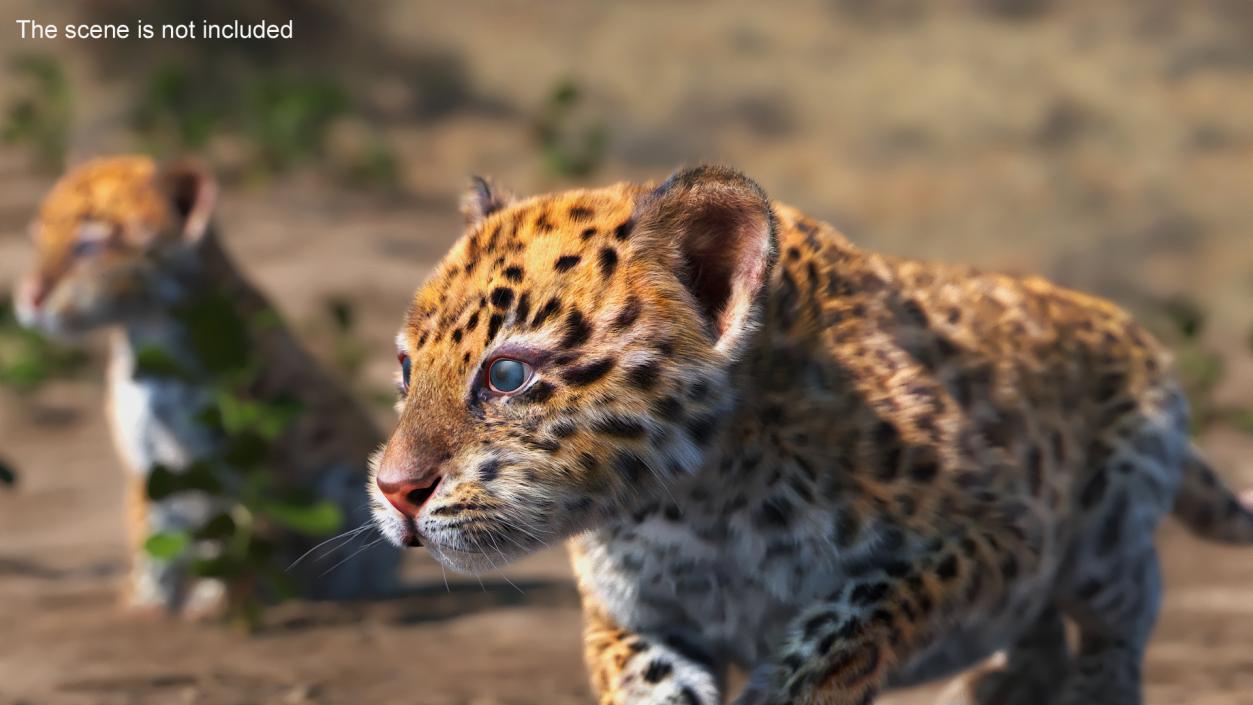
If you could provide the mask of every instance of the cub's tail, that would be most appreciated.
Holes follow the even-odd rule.
[[[1241,545],[1253,545],[1253,492],[1248,492],[1241,498],[1231,491],[1193,447],[1185,463],[1184,474],[1175,499],[1173,514],[1198,536],[1216,542]]]

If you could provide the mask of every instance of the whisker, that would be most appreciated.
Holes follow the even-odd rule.
[[[381,536],[366,544],[342,560],[338,562],[319,576],[320,577],[324,577],[366,550],[376,545],[385,540],[385,538]]]
[[[319,549],[334,541],[348,537],[343,542],[328,550],[328,554],[321,556],[318,560],[346,545],[354,538],[372,525],[368,522],[360,526],[325,540],[314,546],[292,562],[284,571],[289,572],[306,558]]]

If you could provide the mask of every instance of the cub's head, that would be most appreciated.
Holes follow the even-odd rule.
[[[33,270],[20,281],[14,300],[20,321],[49,333],[72,335],[142,317],[161,302],[173,262],[196,245],[208,229],[216,187],[210,178],[198,169],[184,164],[161,167],[145,156],[127,156],[92,160],[67,173],[47,195],[31,228],[38,256]]]
[[[772,210],[761,188],[740,174],[721,168],[703,167],[681,172],[655,188],[628,184],[514,200],[479,180],[465,201],[468,230],[414,298],[398,340],[402,397],[399,426],[375,462],[376,519],[384,534],[398,544],[424,545],[448,567],[471,571],[489,568],[592,526],[600,519],[665,494],[665,484],[699,469],[733,399],[730,371],[757,328],[776,247]]]

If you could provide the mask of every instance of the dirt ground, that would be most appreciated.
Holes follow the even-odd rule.
[[[456,193],[469,172],[493,173],[523,192],[579,183],[545,171],[535,153],[532,116],[554,81],[574,76],[587,89],[586,111],[609,126],[606,164],[588,182],[663,176],[675,165],[709,159],[736,164],[760,180],[768,191],[835,222],[865,246],[1016,271],[1038,271],[1137,308],[1152,297],[1186,293],[1210,313],[1204,341],[1227,359],[1220,401],[1253,400],[1253,359],[1245,344],[1253,307],[1253,15],[1241,1],[1056,3],[989,0],[927,4],[894,0],[857,12],[855,2],[790,3],[785,13],[757,3],[375,3],[386,43],[447,58],[467,83],[462,102],[421,121],[384,120],[374,128],[392,140],[401,168],[398,194],[359,193],[305,172],[260,185],[235,183],[224,192],[221,219],[229,248],[316,346],[324,297],[344,296],[356,306],[360,343],[368,353],[361,389],[386,389],[394,363],[390,340],[408,297],[457,234]],[[410,557],[408,594],[368,605],[286,604],[270,613],[268,629],[250,638],[216,626],[137,618],[115,608],[124,568],[121,474],[102,417],[102,384],[94,368],[82,380],[53,383],[27,398],[0,391],[0,454],[22,472],[20,486],[0,493],[0,705],[452,705],[556,705],[591,702],[580,659],[578,605],[563,555],[541,554],[481,580],[444,573],[420,551]],[[1253,552],[1206,546],[1170,523],[1162,530],[1167,586],[1165,609],[1145,668],[1150,705],[1253,705]],[[125,88],[93,72],[92,58],[65,45],[50,45],[67,56],[80,106],[73,156],[136,148],[123,122]],[[22,230],[50,177],[32,170],[20,149],[0,146],[0,287],[8,287],[31,260]],[[1216,427],[1201,442],[1233,483],[1253,487],[1253,439]],[[365,76],[373,112],[385,116],[415,88],[385,71]],[[0,2],[0,28],[43,10],[33,1]],[[884,696],[889,705],[926,703],[934,689]],[[986,9],[1011,6],[1052,8],[1023,18]],[[229,163],[230,143],[216,141],[208,151],[215,164]],[[5,42],[5,57],[28,48]]]

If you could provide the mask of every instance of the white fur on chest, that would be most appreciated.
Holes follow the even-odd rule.
[[[173,379],[135,378],[135,350],[131,341],[120,335],[114,342],[109,368],[109,417],[116,445],[124,462],[131,471],[144,476],[157,464],[176,470],[181,468],[212,451],[212,438],[197,417],[208,400],[208,391]]]

